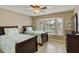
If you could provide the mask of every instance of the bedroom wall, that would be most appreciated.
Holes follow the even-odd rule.
[[[67,31],[71,31],[72,30],[71,26],[67,26],[67,23],[70,23],[71,25],[71,18],[73,15],[74,11],[72,10],[70,11],[62,12],[58,13],[48,14],[49,15],[38,16],[32,17],[32,23],[35,30],[37,26],[36,25],[37,21],[41,19],[53,18],[62,17],[63,17],[64,23],[64,29]]]
[[[64,29],[64,35],[67,31],[68,32],[72,31],[72,23],[71,19],[73,15],[74,11],[75,10],[70,10],[72,11],[68,11],[56,13],[46,15],[40,16],[38,16],[32,17],[32,24],[34,29],[38,28],[37,27],[37,24],[36,24],[38,20],[43,19],[51,18],[55,18],[60,17],[58,18],[63,17],[64,23],[64,27],[63,25]],[[56,38],[58,42],[59,41],[65,42],[65,38],[66,40],[65,35],[61,36],[55,35],[49,35],[49,39],[55,39],[56,41]],[[67,24],[68,23],[71,25],[67,26]]]
[[[21,28],[21,26],[26,25],[32,25],[32,18],[28,16],[18,13],[4,9],[0,8],[0,26],[19,26],[19,31],[23,30]]]

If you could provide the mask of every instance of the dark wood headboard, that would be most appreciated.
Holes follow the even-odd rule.
[[[18,28],[18,26],[0,26],[0,35],[4,35],[5,34],[4,29],[5,28]]]
[[[33,27],[31,26],[23,26],[23,34],[26,30],[26,27]]]

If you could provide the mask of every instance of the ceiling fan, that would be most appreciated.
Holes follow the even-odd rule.
[[[32,10],[28,10],[28,11],[33,11],[35,13],[44,12],[44,10],[48,9],[46,8],[48,7],[44,6],[43,7],[39,5],[31,5],[29,6],[33,9]],[[27,10],[26,10],[26,11],[27,11]]]

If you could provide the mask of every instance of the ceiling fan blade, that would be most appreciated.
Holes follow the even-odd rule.
[[[40,9],[47,9],[47,7],[43,7]]]
[[[33,5],[29,5],[32,7],[33,7]]]

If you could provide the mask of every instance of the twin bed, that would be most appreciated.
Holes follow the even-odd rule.
[[[38,49],[38,45],[37,47],[38,44],[42,46],[44,43],[48,41],[48,36],[47,32],[37,31],[32,31],[27,33],[26,31],[26,27],[29,27],[27,26],[23,26],[23,33],[20,33],[15,30],[19,27],[17,26],[0,26],[0,49],[4,50],[3,51],[3,52],[10,53],[16,52],[17,53],[33,53],[37,51]],[[7,29],[9,30],[6,30]],[[9,35],[8,36],[8,34],[9,34]],[[39,38],[40,38],[40,39],[39,40]]]
[[[1,38],[0,38],[0,45],[2,45],[0,46],[1,49],[4,50],[3,52],[7,52],[8,53],[8,52],[16,52],[16,53],[33,53],[33,52],[36,52],[38,50],[38,47],[37,47],[37,36],[24,35],[24,34],[16,34],[16,33],[14,35],[12,34],[12,35],[5,35],[5,31],[4,30],[5,28],[19,28],[17,26],[0,26],[0,36]],[[22,35],[23,37],[21,37]],[[14,40],[14,39],[16,39]],[[14,43],[13,42],[14,41]],[[1,44],[1,43],[3,43]],[[29,37],[28,36],[29,36]],[[15,37],[16,37],[16,38]],[[12,45],[13,44],[13,45]]]
[[[37,36],[37,43],[42,46],[44,43],[48,41],[48,33],[44,31],[38,31],[34,30],[36,31],[32,30],[32,26],[23,26],[23,33],[25,34],[34,35],[32,36]]]

